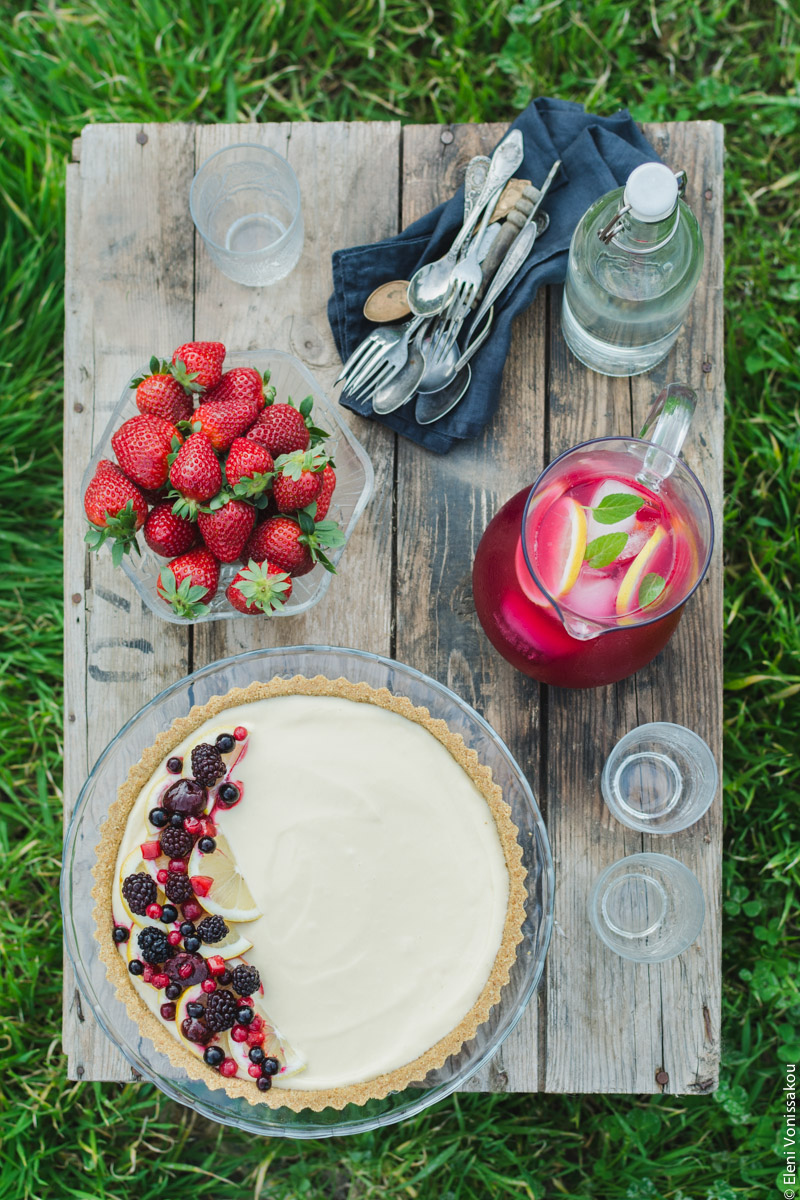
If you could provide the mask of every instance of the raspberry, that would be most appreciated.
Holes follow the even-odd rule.
[[[139,955],[144,962],[154,965],[162,963],[174,955],[174,951],[168,940],[166,933],[154,927],[150,926],[142,930],[138,935],[137,941],[139,950]]]
[[[191,853],[193,842],[191,835],[184,829],[179,829],[169,826],[163,830],[160,839],[161,853],[171,859],[183,859]]]
[[[256,992],[260,985],[260,979],[259,972],[253,967],[245,965],[240,965],[233,970],[232,975],[232,985],[235,991],[241,996],[250,996]]]
[[[139,915],[145,915],[148,905],[154,903],[157,897],[157,889],[155,881],[148,874],[138,873],[126,877],[122,884],[122,894],[132,912]]]
[[[199,924],[197,928],[197,934],[202,941],[207,944],[212,944],[220,941],[224,939],[228,933],[229,929],[222,917],[215,915],[204,918]]]
[[[193,889],[190,880],[186,875],[173,872],[169,872],[164,888],[168,899],[178,904],[182,904],[189,900],[193,894]]]
[[[220,1032],[232,1028],[236,1021],[237,1005],[234,997],[231,992],[221,989],[210,994],[206,1007],[206,1025],[213,1032]]]
[[[226,769],[222,758],[216,747],[206,743],[201,743],[192,750],[191,755],[192,773],[197,782],[207,787],[213,786],[217,779],[224,775]]]

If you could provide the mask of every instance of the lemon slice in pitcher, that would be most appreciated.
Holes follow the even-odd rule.
[[[624,616],[637,607],[637,600],[638,590],[646,570],[652,559],[654,554],[666,535],[666,529],[659,524],[628,568],[619,589],[616,602],[616,611],[619,616]]]
[[[542,519],[536,538],[536,562],[540,578],[551,595],[557,599],[567,594],[576,583],[585,554],[587,538],[587,520],[582,506],[571,497],[561,497],[552,504]]]
[[[195,844],[189,862],[189,876],[201,905],[210,913],[234,922],[245,922],[253,920],[262,915],[255,902],[246,881],[239,871],[230,845],[222,832],[218,828],[215,835],[216,849],[208,854],[199,851],[199,843]]]

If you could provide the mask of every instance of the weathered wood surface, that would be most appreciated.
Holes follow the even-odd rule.
[[[88,563],[81,538],[80,476],[127,376],[153,349],[166,350],[191,336],[220,338],[233,348],[275,347],[297,355],[329,391],[339,366],[325,314],[332,249],[389,235],[453,192],[471,155],[492,149],[501,126],[454,126],[444,140],[440,126],[400,128],[398,124],[250,125],[245,134],[286,154],[300,177],[307,239],[299,268],[275,290],[248,290],[225,279],[209,261],[188,216],[188,186],[196,165],[221,146],[242,139],[242,126],[89,126],[77,142],[68,180],[65,492],[67,518],[65,816],[70,812],[89,767],[126,718],[163,686],[208,661],[257,646],[306,642],[343,644],[391,654],[444,681],[483,713],[506,740],[531,781],[548,823],[556,866],[556,924],[543,985],[517,1029],[470,1090],[582,1092],[705,1092],[716,1086],[719,1053],[721,800],[695,828],[673,838],[643,837],[613,822],[602,802],[598,783],[604,759],[617,739],[636,723],[671,719],[697,728],[721,760],[721,543],[711,570],[663,655],[633,680],[586,694],[547,689],[520,675],[492,650],[481,631],[471,601],[470,568],[477,541],[494,512],[563,448],[591,436],[637,431],[661,382],[681,378],[699,389],[702,400],[686,455],[708,489],[720,532],[722,444],[722,130],[711,122],[644,127],[666,162],[689,171],[689,201],[703,224],[707,264],[686,328],[665,365],[632,381],[609,380],[587,372],[568,354],[559,333],[559,291],[541,296],[517,323],[497,417],[481,438],[440,459],[341,409],[373,459],[377,488],[346,555],[359,569],[342,572],[320,605],[304,617],[268,624],[240,621],[206,624],[191,633],[155,620],[105,558]],[[671,964],[633,967],[604,949],[587,925],[586,898],[593,879],[613,859],[644,848],[675,854],[698,874],[707,900],[707,920],[697,945]],[[71,1079],[126,1079],[132,1072],[80,1006],[69,970],[65,982],[64,1043]]]

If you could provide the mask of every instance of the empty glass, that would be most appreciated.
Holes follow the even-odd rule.
[[[589,917],[594,929],[607,946],[620,956],[635,962],[657,963],[671,959],[686,950],[698,937],[704,920],[705,906],[702,890],[696,877],[687,867],[671,857],[655,853],[640,853],[621,859],[605,870],[595,883],[588,904]]]
[[[613,749],[604,767],[601,786],[606,805],[617,820],[633,829],[651,833],[675,833],[692,825],[707,811],[717,791],[719,777],[715,759],[706,743],[693,731],[677,724],[659,722],[641,725],[624,736]]]
[[[189,210],[214,262],[229,279],[250,286],[269,286],[284,278],[298,262],[303,247],[304,233],[299,184],[290,163],[278,153],[256,143],[239,143],[219,150],[203,163],[192,181]]]

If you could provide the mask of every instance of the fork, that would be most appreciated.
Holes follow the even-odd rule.
[[[388,382],[404,365],[408,358],[410,341],[421,324],[429,318],[417,316],[399,328],[375,330],[357,349],[345,365],[339,379],[344,379],[343,394],[354,396],[369,387],[374,390]]]

